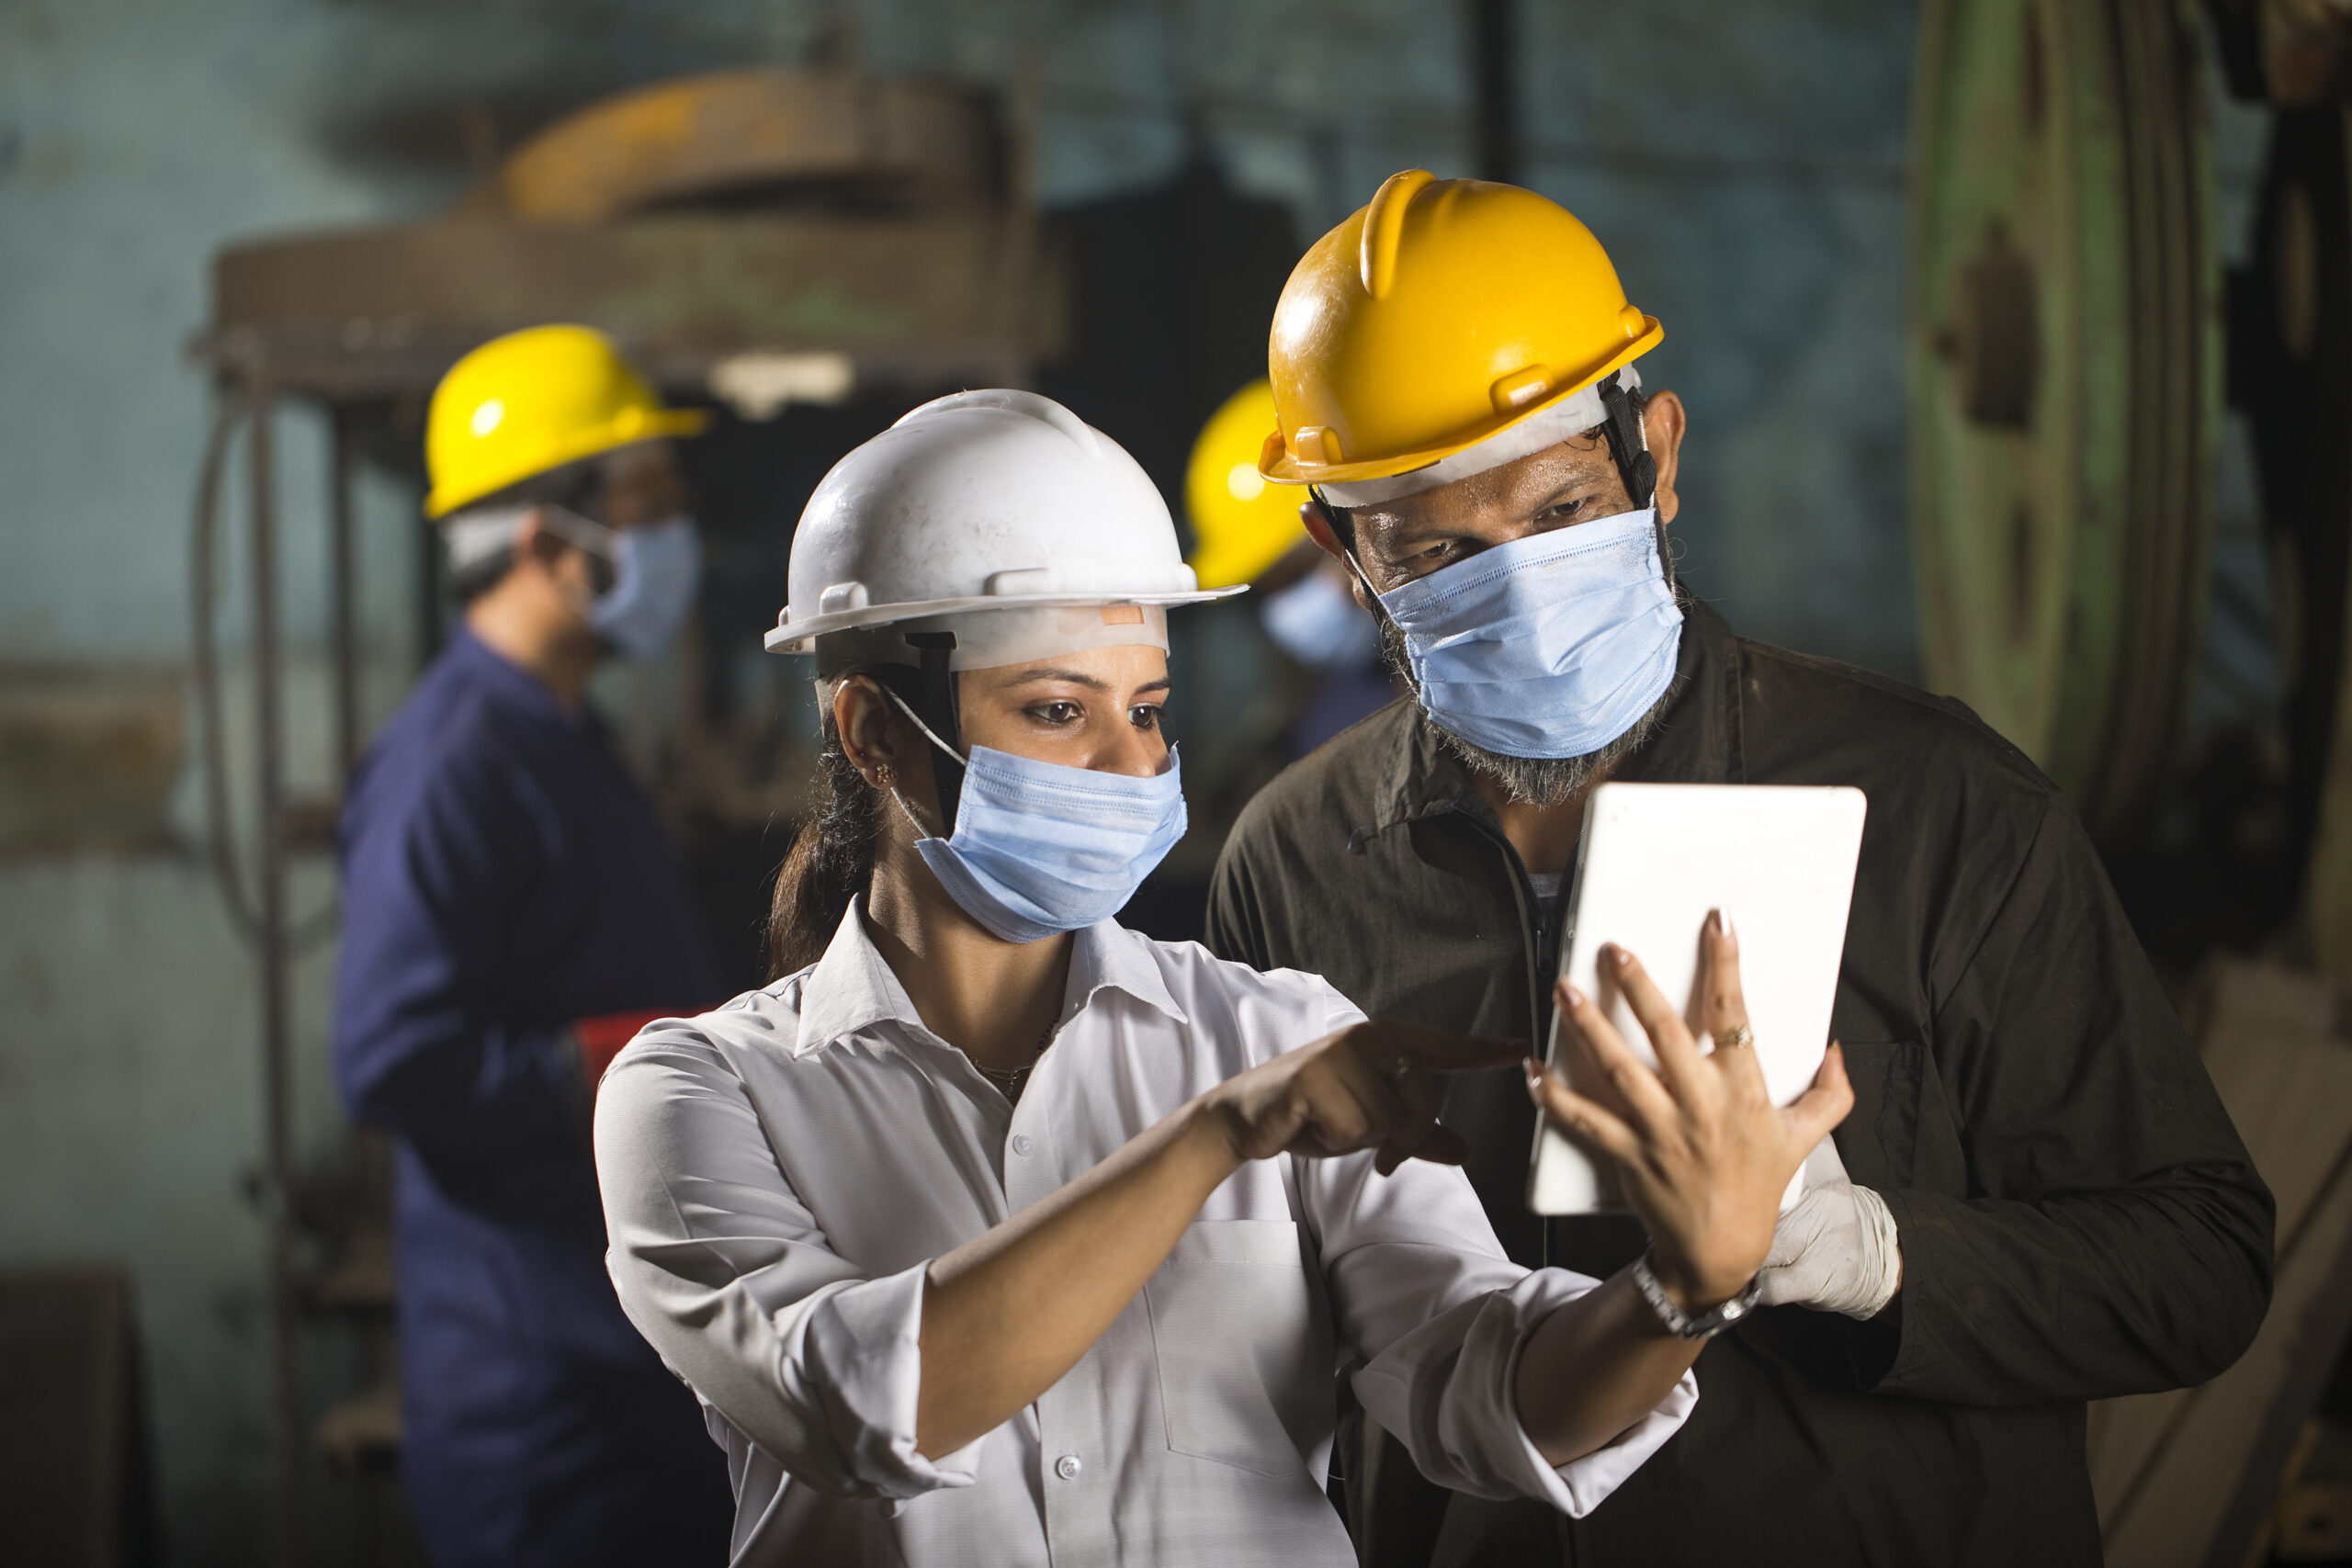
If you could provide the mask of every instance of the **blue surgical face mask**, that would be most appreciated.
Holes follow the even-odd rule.
[[[1297,582],[1266,599],[1260,606],[1261,622],[1269,636],[1284,653],[1306,668],[1320,671],[1349,671],[1368,668],[1378,659],[1378,624],[1360,606],[1344,582],[1319,566]]]
[[[1023,943],[1099,923],[1120,910],[1187,829],[1178,757],[1172,749],[1163,772],[1145,778],[1061,765],[974,746],[964,768],[952,837],[922,837],[915,848],[958,907],[1001,941]],[[937,747],[956,756],[895,694],[888,694]],[[921,824],[894,790],[891,795],[921,831]]]
[[[1675,674],[1682,617],[1664,574],[1654,507],[1515,539],[1378,596],[1401,633],[1424,707],[1436,725],[1476,747],[1516,758],[1566,759],[1589,755],[1630,730],[1668,690]]]
[[[615,573],[612,587],[588,605],[588,620],[606,643],[631,659],[650,660],[658,656],[675,636],[693,606],[701,570],[701,547],[693,518],[679,516],[658,523],[611,531],[608,553]]]
[[[922,839],[915,848],[959,908],[1001,939],[1019,943],[1091,926],[1117,913],[1182,835],[1188,826],[1178,761],[1172,750],[1165,771],[1148,779],[1070,767],[975,747],[966,764],[953,837]]]

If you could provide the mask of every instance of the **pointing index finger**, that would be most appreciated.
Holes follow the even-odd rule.
[[[1481,1070],[1518,1066],[1527,1055],[1527,1043],[1499,1040],[1461,1034],[1391,1019],[1374,1020],[1393,1046],[1427,1070],[1445,1072]]]

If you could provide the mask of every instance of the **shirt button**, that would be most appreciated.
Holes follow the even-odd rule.
[[[1055,1470],[1057,1475],[1065,1480],[1076,1480],[1083,1471],[1083,1462],[1076,1454],[1064,1454],[1056,1461]]]
[[[1035,1152],[1035,1143],[1032,1136],[1023,1133],[1015,1134],[1012,1141],[1012,1147],[1016,1156],[1026,1157]]]

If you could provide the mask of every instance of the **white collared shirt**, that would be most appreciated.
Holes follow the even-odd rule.
[[[1029,1408],[961,1450],[928,1461],[914,1450],[922,1300],[928,1262],[1056,1191],[1201,1091],[1363,1016],[1323,980],[1292,971],[1259,972],[1105,922],[1077,934],[1060,1027],[1014,1107],[956,1050],[926,1030],[854,906],[819,964],[700,1018],[653,1024],[618,1057],[599,1091],[594,1145],[611,1239],[608,1266],[628,1316],[700,1397],[737,1492],[734,1563],[967,1563],[995,1568],[1354,1563],[1348,1537],[1322,1489],[1334,1430],[1336,1371],[1434,1481],[1486,1497],[1534,1495],[1579,1516],[1600,1501],[1681,1425],[1698,1396],[1691,1378],[1608,1448],[1557,1469],[1545,1464],[1517,1422],[1511,1390],[1518,1350],[1537,1322],[1595,1281],[1510,1263],[1460,1171],[1416,1160],[1382,1179],[1368,1153],[1324,1161],[1283,1156],[1246,1165],[1214,1192],[1171,1253],[1089,1353]]]

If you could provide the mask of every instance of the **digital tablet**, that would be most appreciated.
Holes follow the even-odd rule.
[[[1611,784],[1596,787],[1587,804],[1559,973],[1601,1006],[1637,1056],[1656,1066],[1649,1042],[1616,986],[1597,975],[1597,953],[1607,942],[1630,950],[1695,1028],[1701,935],[1708,912],[1722,908],[1733,920],[1755,1049],[1774,1103],[1789,1104],[1809,1086],[1826,1053],[1866,809],[1864,794],[1849,787]],[[1612,1211],[1624,1206],[1602,1171],[1558,1129],[1539,1119],[1527,1190],[1530,1210],[1546,1215]],[[1784,1211],[1807,1186],[1843,1173],[1833,1145],[1826,1139],[1783,1194]],[[1555,1015],[1545,1059],[1577,1088]]]

